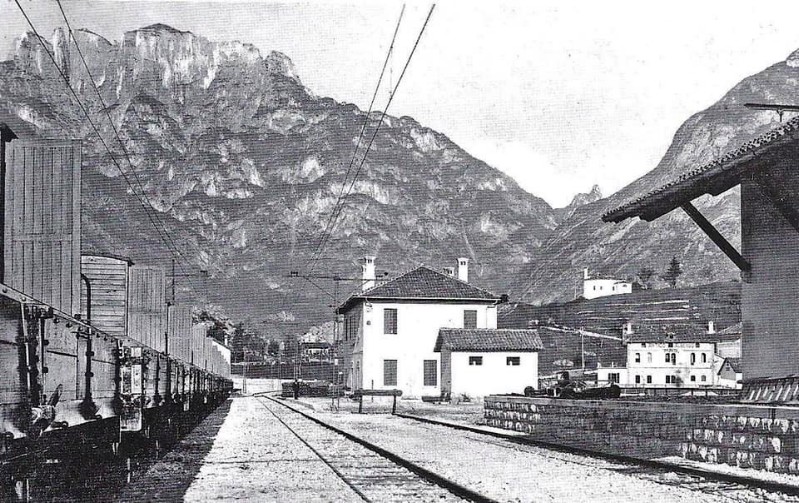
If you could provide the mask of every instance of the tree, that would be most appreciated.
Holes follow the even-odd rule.
[[[672,288],[676,287],[678,277],[683,273],[681,264],[675,255],[670,262],[669,266],[665,273],[661,275],[661,278],[669,284]]]
[[[649,289],[652,287],[651,283],[655,273],[654,269],[650,267],[643,267],[638,271],[637,276],[641,285],[645,289]]]

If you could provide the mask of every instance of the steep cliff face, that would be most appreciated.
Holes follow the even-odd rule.
[[[692,116],[679,128],[663,158],[653,170],[612,196],[579,208],[544,242],[531,266],[514,285],[513,291],[523,293],[528,300],[537,302],[570,298],[569,281],[573,285],[582,266],[621,277],[632,276],[643,267],[650,267],[660,272],[664,271],[673,255],[683,263],[685,273],[680,278],[680,285],[696,285],[712,281],[739,278],[738,270],[680,210],[675,211],[650,223],[635,219],[616,224],[605,224],[600,221],[601,214],[627,201],[673,180],[688,169],[700,166],[732,150],[777,126],[780,119],[776,112],[746,109],[743,103],[796,103],[797,83],[799,79],[799,50],[785,60],[741,81],[711,107]],[[740,244],[740,196],[736,188],[716,197],[704,196],[695,202],[696,206],[737,248]],[[784,120],[793,115],[786,112]]]
[[[112,42],[85,30],[74,35],[103,98],[98,99],[74,44],[59,32],[47,43],[114,153],[117,163],[105,151],[37,40],[29,35],[20,40],[12,62],[3,63],[8,71],[0,73],[0,105],[35,125],[43,135],[84,138],[84,250],[129,255],[137,261],[165,263],[166,251],[149,220],[161,220],[191,268],[209,270],[209,277],[179,280],[178,300],[197,300],[221,306],[231,314],[293,331],[330,318],[333,299],[324,290],[341,300],[354,283],[340,284],[337,296],[333,285],[320,279],[320,289],[302,280],[286,278],[291,270],[306,271],[341,189],[366,114],[355,106],[313,95],[301,82],[289,58],[275,51],[265,56],[254,46],[238,42],[216,42],[159,24],[124,34],[122,42]],[[472,258],[472,277],[477,283],[503,293],[517,265],[527,261],[557,225],[556,215],[546,202],[523,191],[512,179],[474,158],[443,135],[408,118],[386,116],[315,273],[351,277],[360,271],[356,261],[364,254],[378,255],[378,267],[395,273],[422,262],[437,267],[453,264],[458,255]],[[155,211],[148,217],[133,194],[143,192]],[[370,138],[380,114],[372,113],[365,135]],[[115,127],[124,141],[130,164],[114,136]]]
[[[594,185],[590,191],[586,193],[580,193],[576,194],[568,205],[564,207],[555,209],[554,211],[559,224],[574,214],[575,211],[581,207],[599,200],[603,197],[599,185]]]

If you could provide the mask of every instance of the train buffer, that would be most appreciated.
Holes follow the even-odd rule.
[[[396,407],[397,397],[402,396],[402,391],[397,389],[382,390],[366,389],[358,389],[353,392],[352,398],[359,401],[358,413],[362,413],[363,403],[363,396],[373,396],[384,397],[389,396],[393,397],[392,406],[392,414],[396,414]]]

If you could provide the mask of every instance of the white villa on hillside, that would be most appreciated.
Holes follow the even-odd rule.
[[[370,287],[352,296],[337,309],[343,324],[340,343],[343,365],[348,371],[346,382],[353,389],[401,389],[405,396],[441,395],[441,354],[434,351],[440,328],[479,329],[496,329],[498,296],[468,283],[468,259],[458,258],[458,271],[456,277],[453,268],[444,273],[422,266],[381,284],[374,285],[374,257],[366,257],[364,266],[364,283]]]
[[[583,298],[588,299],[613,295],[632,293],[632,282],[611,278],[596,276],[592,277],[587,268],[583,270]]]

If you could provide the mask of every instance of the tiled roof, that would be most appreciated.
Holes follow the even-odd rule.
[[[722,174],[734,167],[750,161],[767,149],[780,144],[795,142],[794,133],[799,132],[799,117],[795,117],[776,128],[744,144],[738,148],[708,163],[687,171],[683,173],[670,182],[625,203],[603,214],[602,220],[608,222],[617,222],[633,216],[639,216],[645,212],[647,206],[666,197],[678,195],[680,191],[694,188],[700,179],[705,180]],[[702,194],[693,195],[692,199]],[[702,193],[708,192],[702,188]]]
[[[463,329],[441,328],[433,351],[440,352],[443,347],[453,351],[495,352],[504,351],[529,352],[543,350],[543,345],[536,330],[506,329]]]
[[[740,337],[742,333],[742,322],[738,323],[730,326],[718,331],[718,335],[727,336],[736,336]]]
[[[724,361],[725,362],[722,366],[723,369],[724,365],[729,364],[733,371],[737,373],[738,373],[742,372],[741,367],[741,359],[739,358],[735,358],[727,357]]]
[[[633,325],[634,333],[627,336],[630,342],[678,342],[682,343],[709,342],[718,342],[721,337],[716,333],[711,334],[707,332],[706,327],[700,324],[687,322],[681,322],[663,321],[659,322],[651,321],[645,324],[637,325]]]
[[[497,301],[500,297],[456,278],[433,270],[425,266],[421,266],[393,279],[352,296],[341,306],[340,310],[344,310],[355,301],[359,299],[420,299]]]

